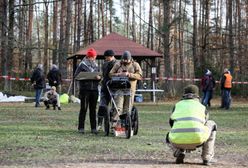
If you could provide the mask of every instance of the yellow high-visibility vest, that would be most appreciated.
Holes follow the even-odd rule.
[[[205,113],[206,107],[200,103],[200,102],[193,99],[188,99],[180,101],[176,104],[175,109],[172,115],[171,114],[171,119],[175,121],[172,128],[169,134],[169,139],[171,143],[181,145],[200,145],[205,142],[208,138],[209,134],[209,130],[207,126],[204,125],[206,121],[206,115]]]

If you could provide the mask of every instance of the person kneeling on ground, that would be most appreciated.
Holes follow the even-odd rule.
[[[203,165],[210,165],[211,162],[214,155],[214,146],[215,142],[217,125],[214,121],[208,119],[208,114],[205,106],[200,103],[199,98],[199,88],[195,85],[189,85],[184,88],[184,92],[182,100],[177,103],[176,104],[170,118],[169,123],[172,128],[170,132],[167,134],[166,141],[171,148],[174,152],[174,157],[176,157],[176,163],[180,164],[184,163],[185,153],[186,151],[190,151],[194,150],[198,147],[202,147],[202,154],[201,156],[203,160]]]
[[[57,105],[59,111],[60,110],[61,110],[59,98],[59,94],[56,92],[56,88],[57,87],[53,86],[52,85],[51,90],[47,91],[44,96],[44,103],[46,107],[46,109],[49,109],[50,108],[49,104],[52,104],[54,110],[55,110]]]

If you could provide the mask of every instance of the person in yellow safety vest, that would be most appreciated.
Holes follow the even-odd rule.
[[[232,81],[232,77],[229,70],[226,68],[225,67],[224,72],[221,78],[221,83],[220,81],[221,85],[221,108],[224,108],[228,110],[230,108],[231,102],[231,95]]]
[[[176,104],[170,117],[169,123],[171,127],[171,131],[167,134],[166,141],[170,148],[171,147],[174,153],[174,157],[176,157],[176,163],[179,164],[184,163],[184,160],[186,151],[190,151],[194,150],[199,147],[202,147],[202,154],[201,156],[203,160],[203,165],[210,165],[213,160],[212,159],[214,155],[214,146],[215,142],[217,125],[214,121],[208,119],[208,114],[205,106],[200,103],[199,98],[199,88],[195,85],[189,85],[184,88],[184,92],[182,100],[177,103]]]

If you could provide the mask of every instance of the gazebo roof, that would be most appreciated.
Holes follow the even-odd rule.
[[[116,33],[110,33],[110,34],[96,41],[85,48],[81,50],[80,50],[71,56],[67,58],[67,60],[76,58],[77,59],[83,58],[86,54],[88,48],[94,48],[98,54],[97,58],[100,59],[104,59],[104,54],[105,50],[110,49],[111,49],[115,52],[115,56],[120,57],[123,53],[123,52],[127,50],[131,52],[133,58],[136,59],[143,59],[150,58],[163,57],[163,55],[157,52],[143,46],[127,38]]]

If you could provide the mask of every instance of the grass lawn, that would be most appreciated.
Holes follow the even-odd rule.
[[[112,162],[129,163],[149,163],[172,164],[174,159],[170,150],[164,143],[165,136],[169,129],[168,119],[173,106],[174,102],[162,104],[135,104],[139,111],[140,122],[138,135],[128,140],[123,138],[110,136],[105,138],[102,131],[97,136],[90,133],[89,118],[87,113],[86,133],[84,135],[77,133],[77,122],[78,118],[79,104],[74,104],[62,105],[62,111],[46,110],[44,106],[36,109],[32,103],[28,103],[0,104],[0,166],[10,166],[12,167],[41,165],[47,167],[52,164],[61,163],[101,162],[112,163]],[[235,167],[248,165],[248,103],[234,103],[233,106],[229,111],[219,109],[216,102],[210,110],[210,119],[215,120],[218,126],[216,145],[216,156],[219,166],[231,165]],[[187,162],[201,162],[200,151],[198,150],[186,156]]]

